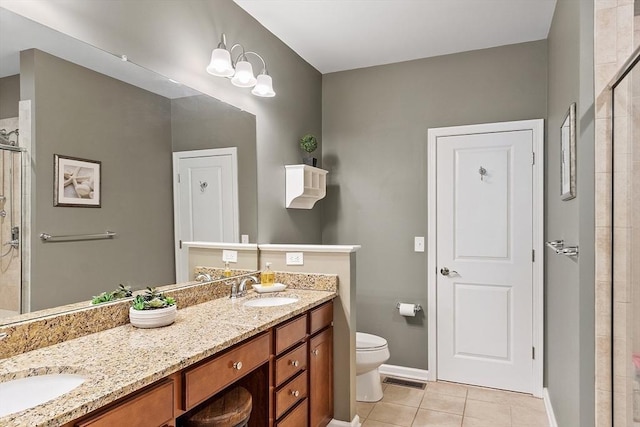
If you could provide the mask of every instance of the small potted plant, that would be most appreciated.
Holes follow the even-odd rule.
[[[311,153],[317,149],[318,144],[317,139],[313,134],[307,134],[301,137],[299,141],[301,149],[308,154],[303,158],[303,163],[315,167],[317,164],[317,158],[311,156]]]
[[[133,326],[140,328],[154,328],[168,325],[174,323],[177,311],[176,302],[174,298],[166,296],[164,294],[157,292],[155,288],[148,287],[146,293],[135,296],[129,311],[130,321]]]
[[[120,284],[116,290],[108,292],[103,292],[98,295],[93,297],[91,302],[93,305],[113,301],[124,298],[131,297],[132,295],[131,287]]]

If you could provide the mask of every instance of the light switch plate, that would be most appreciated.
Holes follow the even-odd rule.
[[[223,250],[222,259],[223,262],[230,262],[237,263],[237,251],[233,250]]]
[[[303,252],[287,252],[286,255],[286,265],[304,265],[304,259]]]
[[[424,237],[422,236],[417,236],[415,237],[414,238],[414,251],[417,252],[424,252],[425,250],[425,244]]]

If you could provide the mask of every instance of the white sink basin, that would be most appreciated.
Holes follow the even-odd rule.
[[[39,375],[22,378],[0,383],[0,417],[4,416],[34,407],[61,396],[71,391],[83,383],[86,378],[80,375],[72,374],[49,374],[47,375]]]
[[[269,307],[280,306],[294,303],[298,301],[299,299],[295,297],[269,297],[265,298],[258,298],[249,300],[244,303],[245,306],[252,307]]]

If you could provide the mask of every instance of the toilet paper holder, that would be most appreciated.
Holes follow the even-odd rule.
[[[414,311],[416,313],[423,310],[420,304],[415,304]],[[401,304],[399,301],[396,306],[396,309],[399,309]]]

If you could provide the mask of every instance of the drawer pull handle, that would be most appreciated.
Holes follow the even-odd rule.
[[[241,370],[243,365],[241,361],[238,361],[233,363],[233,369],[238,370],[238,371]]]
[[[319,352],[319,350],[318,349],[314,349],[313,351],[312,349],[312,353],[314,356],[318,356]]]
[[[291,365],[295,367],[298,367],[299,365],[299,361],[297,360],[291,360],[290,362],[290,366]]]
[[[295,397],[299,397],[300,393],[298,390],[290,390],[290,394]]]

